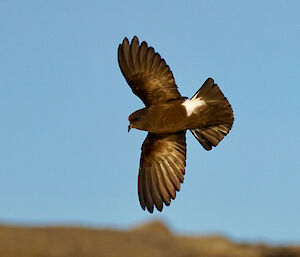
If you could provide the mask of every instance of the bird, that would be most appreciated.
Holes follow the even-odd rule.
[[[169,206],[172,200],[176,199],[176,192],[180,192],[180,187],[184,180],[186,161],[186,131],[189,130],[199,142],[204,149],[208,151],[217,146],[222,139],[228,134],[232,127],[234,120],[233,110],[229,102],[212,78],[208,78],[190,100],[180,94],[172,72],[164,59],[150,46],[144,41],[140,43],[138,37],[134,36],[130,43],[126,36],[118,48],[118,63],[122,74],[135,95],[141,99],[145,107],[130,114],[128,132],[133,128],[149,132],[148,133],[141,147],[141,152],[138,175],[138,197],[142,209],[153,213],[155,207],[158,211],[162,211],[164,206]]]

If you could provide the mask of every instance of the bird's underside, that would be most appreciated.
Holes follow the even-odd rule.
[[[138,39],[134,37],[130,44],[126,37],[118,49],[118,60],[121,71],[132,90],[144,103],[146,107],[130,115],[129,119],[131,127],[148,131],[148,134],[142,146],[142,151],[140,160],[138,180],[138,194],[141,207],[152,213],[155,206],[160,212],[163,208],[163,204],[170,205],[171,199],[175,199],[176,191],[180,191],[180,185],[184,179],[186,159],[186,141],[184,137],[188,128],[204,148],[210,150],[217,145],[229,132],[233,123],[233,114],[231,106],[219,88],[210,77],[189,101],[178,92],[172,72],[164,59],[143,41],[140,45]]]

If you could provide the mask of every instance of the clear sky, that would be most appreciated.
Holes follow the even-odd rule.
[[[0,223],[53,224],[62,223],[126,228],[153,219],[163,219],[175,232],[196,234],[209,233],[222,233],[235,239],[278,243],[283,242],[300,242],[300,130],[300,34],[299,1],[136,1],[18,1],[0,0]],[[207,153],[189,132],[187,138],[187,164],[185,181],[175,201],[161,213],[149,214],[140,208],[137,195],[137,176],[141,145],[147,133],[135,130],[127,132],[129,114],[143,106],[127,85],[119,69],[117,61],[117,47],[126,35],[131,39],[135,34],[157,50],[171,67],[180,91],[184,96],[192,96],[208,77],[213,77],[231,103],[235,114],[235,123],[231,132],[216,149]]]

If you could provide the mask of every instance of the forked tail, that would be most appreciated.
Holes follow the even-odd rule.
[[[217,146],[222,139],[228,134],[233,124],[234,118],[232,109],[230,104],[219,88],[217,84],[214,84],[214,80],[212,78],[208,78],[201,87],[191,99],[191,100],[196,99],[203,100],[206,105],[206,111],[202,114],[201,119],[203,121],[203,125],[201,128],[189,129],[192,133],[200,143],[206,150],[211,150],[213,146]]]

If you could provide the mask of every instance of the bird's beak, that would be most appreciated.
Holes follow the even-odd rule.
[[[131,128],[131,124],[129,124],[128,127],[128,132],[129,132]]]

